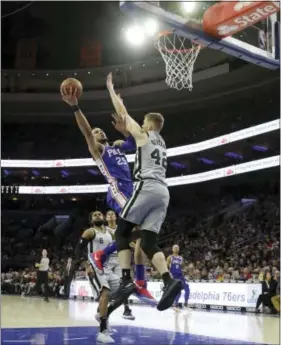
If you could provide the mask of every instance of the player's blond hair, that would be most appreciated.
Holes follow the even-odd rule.
[[[162,129],[164,125],[164,118],[162,114],[158,113],[149,113],[145,115],[145,118],[149,121],[153,122],[154,125],[156,130],[160,132]]]

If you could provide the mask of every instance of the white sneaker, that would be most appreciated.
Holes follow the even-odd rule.
[[[117,331],[116,329],[112,329],[110,326],[108,320],[107,322],[107,330],[110,335],[111,335],[117,332]],[[96,321],[99,323],[100,323],[100,314],[98,313],[96,313],[95,316]]]
[[[106,343],[114,343],[114,340],[110,335],[108,331],[109,330],[104,330],[103,332],[99,332],[97,338],[97,342]]]

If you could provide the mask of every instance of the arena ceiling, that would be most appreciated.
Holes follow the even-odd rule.
[[[126,104],[130,112],[137,116],[149,111],[160,111],[166,114],[187,109],[192,109],[201,108],[203,104],[208,108],[215,104],[221,104],[237,98],[251,98],[257,95],[270,94],[279,94],[280,86],[280,81],[279,72],[274,72],[266,70],[256,66],[249,65],[245,65],[241,67],[214,77],[208,76],[208,69],[203,71],[204,75],[204,80],[200,80],[194,84],[194,88],[192,92],[186,90],[182,91],[171,90],[166,87],[164,81],[144,84],[123,89],[119,89]],[[2,93],[2,118],[4,122],[17,121],[48,121],[58,122],[67,120],[71,114],[65,104],[61,101],[59,92],[55,93]],[[94,117],[112,112],[112,107],[106,91],[85,91],[80,103],[83,110],[88,116]]]

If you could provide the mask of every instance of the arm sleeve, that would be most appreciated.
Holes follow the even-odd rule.
[[[128,136],[130,137],[127,137],[123,144],[122,143],[121,148],[125,151],[135,151],[136,149],[136,145],[135,140],[132,136]]]
[[[89,241],[88,240],[84,238],[80,238],[80,239],[77,245],[76,244],[75,253],[76,259],[79,260],[85,257],[86,255],[86,248]]]

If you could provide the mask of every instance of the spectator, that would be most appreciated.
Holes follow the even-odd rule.
[[[263,306],[268,306],[266,307],[272,308],[273,307],[271,303],[271,298],[276,295],[277,282],[273,279],[272,278],[271,274],[268,270],[265,274],[265,278],[262,283],[262,294],[259,295],[256,305],[256,314],[257,312],[258,314],[260,305],[263,303]]]
[[[276,295],[271,298],[271,301],[275,310],[279,313],[280,313],[280,282],[279,280],[276,290]]]

